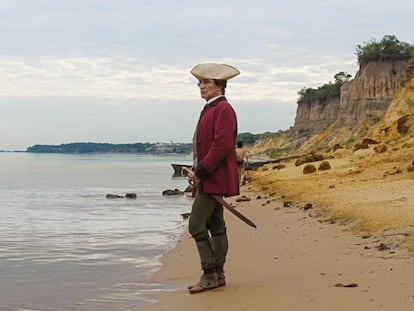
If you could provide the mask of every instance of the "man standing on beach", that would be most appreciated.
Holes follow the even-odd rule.
[[[224,95],[228,80],[236,76],[240,73],[236,68],[223,64],[206,63],[195,66],[190,72],[199,80],[198,84],[202,98],[207,101],[201,113],[194,135],[193,143],[194,163],[194,173],[189,175],[190,182],[197,188],[189,220],[189,232],[195,240],[201,262],[203,273],[199,282],[189,287],[190,295],[225,285],[224,266],[228,248],[228,242],[223,213],[223,206],[214,199],[211,195],[230,196],[239,194],[238,170],[236,160],[235,147],[237,132],[237,121],[236,114]]]
[[[246,150],[243,147],[244,145],[242,141],[238,141],[237,143],[236,152],[237,161],[239,172],[239,177],[240,185],[244,185],[245,183],[245,172],[247,168],[248,162],[248,158]]]

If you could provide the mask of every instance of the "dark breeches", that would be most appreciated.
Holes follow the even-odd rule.
[[[218,203],[211,195],[203,193],[197,192],[193,203],[191,212],[189,220],[189,232],[195,240],[209,238],[209,231],[211,236],[219,235],[225,233],[226,231],[225,223],[223,213],[223,206]]]

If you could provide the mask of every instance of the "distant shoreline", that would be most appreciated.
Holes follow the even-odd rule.
[[[134,154],[139,155],[190,155],[190,153],[184,153],[170,152],[172,153],[167,152],[163,153],[159,152],[160,153],[142,152],[86,152],[82,153],[70,152],[29,152],[25,150],[0,150],[0,153],[18,153],[39,154],[57,154],[78,155],[86,155],[90,154],[101,155],[107,154],[126,155],[130,154],[130,155]]]
[[[23,150],[0,150],[0,153],[24,153],[27,151]]]
[[[104,143],[82,142],[76,142],[74,143],[56,145],[41,145],[39,144],[31,146],[26,149],[26,152],[33,153],[54,153],[77,154],[108,153],[137,154],[190,154],[192,150],[192,143],[142,143],[120,144]]]

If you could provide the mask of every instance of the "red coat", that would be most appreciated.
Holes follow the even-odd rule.
[[[233,109],[227,101],[227,99],[223,96],[206,106],[201,114],[196,130],[193,145],[195,160],[195,173],[201,180],[198,189],[204,193],[219,194],[227,196],[238,195],[239,191],[238,171],[237,167],[235,150],[237,131],[237,120],[236,115]]]

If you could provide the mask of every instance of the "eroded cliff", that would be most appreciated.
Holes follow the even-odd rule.
[[[323,101],[315,100],[309,103],[298,103],[294,126],[288,130],[272,138],[268,137],[262,141],[257,143],[253,149],[253,153],[263,153],[265,149],[283,149],[290,150],[294,149],[296,153],[304,153],[314,150],[329,149],[336,144],[347,145],[358,141],[368,136],[374,139],[387,140],[412,133],[412,122],[411,115],[414,114],[414,60],[409,61],[371,61],[362,66],[351,81],[344,83],[341,89],[339,98],[329,98]]]

